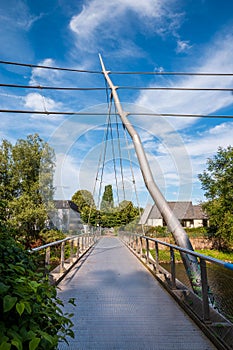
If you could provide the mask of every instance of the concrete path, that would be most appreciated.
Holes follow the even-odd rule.
[[[75,313],[73,318],[75,339],[69,339],[69,346],[62,343],[58,349],[63,350],[114,350],[171,350],[205,350],[216,349],[187,315],[183,311],[144,266],[140,262],[124,245],[117,237],[104,237],[97,244],[75,267],[59,285],[60,289],[59,296],[65,303],[71,297],[76,298],[76,307],[66,304],[66,311]]]

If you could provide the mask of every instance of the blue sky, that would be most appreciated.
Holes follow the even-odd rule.
[[[102,54],[107,69],[114,71],[160,71],[233,73],[233,1],[207,0],[92,0],[87,1],[47,0],[34,1],[10,0],[0,0],[0,60],[79,69],[101,70],[98,53]],[[14,141],[31,133],[38,132],[42,138],[49,142],[56,151],[57,166],[55,176],[56,198],[69,199],[77,189],[93,190],[107,110],[106,91],[87,92],[16,89],[2,87],[0,91],[1,109],[18,109],[56,111],[84,111],[103,112],[103,116],[68,116],[34,115],[1,113],[0,124],[0,137]],[[131,115],[130,120],[141,136],[156,181],[168,200],[192,200],[196,203],[205,200],[196,174],[203,172],[206,165],[206,159],[216,153],[219,146],[226,147],[232,143],[233,122],[229,119],[183,118],[140,116]],[[125,110],[160,113],[208,114],[233,115],[233,94],[228,91],[183,91],[119,90],[119,94]],[[0,64],[0,83],[13,84],[82,87],[105,87],[104,78],[99,74],[73,73],[12,66]],[[185,76],[117,75],[112,74],[111,78],[116,85],[155,87],[187,87],[232,88],[232,77],[217,76]],[[133,150],[125,143],[123,131],[121,128],[122,148],[122,156],[124,160],[127,195],[128,199],[135,201],[135,197],[128,159],[128,149],[130,149],[141,207],[151,200],[145,189]],[[109,142],[108,147],[103,185],[114,182],[114,175],[112,157],[110,153],[111,147]],[[120,170],[117,169],[120,184]]]

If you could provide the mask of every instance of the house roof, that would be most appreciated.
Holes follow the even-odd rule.
[[[145,224],[148,219],[149,216],[153,206],[151,204],[147,204],[147,205],[142,214],[140,218],[139,223],[140,225]]]
[[[191,201],[170,201],[172,202],[167,202],[170,208],[178,219],[181,220],[206,219],[207,218],[203,211],[201,207],[201,205],[193,205]],[[141,219],[139,223],[142,224],[146,224],[149,218],[150,219],[162,219],[162,217],[161,213],[156,205],[154,203],[153,207],[152,205],[147,205],[142,215]]]
[[[208,217],[206,213],[204,213],[204,212],[201,205],[193,205],[194,213],[194,218],[197,219],[208,219]]]

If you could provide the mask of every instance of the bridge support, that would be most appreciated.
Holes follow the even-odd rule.
[[[149,192],[160,212],[174,238],[177,245],[186,249],[193,250],[191,243],[185,231],[176,217],[170,208],[166,200],[154,180],[146,155],[141,141],[139,136],[127,118],[128,113],[124,111],[120,102],[117,92],[117,86],[114,86],[109,76],[110,71],[106,71],[101,55],[99,55],[101,65],[104,76],[111,90],[115,105],[122,122],[129,134],[133,142],[139,163],[144,182]],[[201,295],[201,278],[199,265],[196,257],[181,252],[181,256],[188,276],[193,289],[196,294]]]

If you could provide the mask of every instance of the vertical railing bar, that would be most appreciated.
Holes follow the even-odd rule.
[[[155,255],[156,269],[157,273],[159,270],[159,250],[158,243],[159,242],[155,241]]]
[[[74,243],[73,238],[70,242],[70,263],[73,263],[74,259],[74,253],[73,255],[74,247]]]
[[[170,249],[170,257],[171,273],[171,287],[172,289],[176,289],[176,278],[175,261],[175,257],[174,250],[171,246]]]
[[[83,250],[84,245],[83,241],[84,243],[84,236],[82,236],[81,241],[81,252],[83,252],[84,248]]]
[[[148,264],[149,262],[149,241],[147,237],[146,239],[146,260]]]
[[[138,255],[138,236],[136,236],[136,252]]]
[[[50,247],[47,247],[45,251],[45,274],[48,274],[49,272],[50,256]]]
[[[140,255],[141,259],[143,255],[143,246],[142,237],[140,237]]]
[[[65,242],[62,242],[61,245],[61,249],[60,264],[60,272],[62,273],[64,271],[65,257]]]
[[[77,246],[76,257],[79,258],[80,250],[80,240],[81,239],[77,238]]]
[[[206,262],[204,259],[200,258],[201,277],[202,295],[202,301],[203,317],[203,321],[206,322],[210,322],[210,311],[209,307],[208,288],[208,282],[206,266]]]

